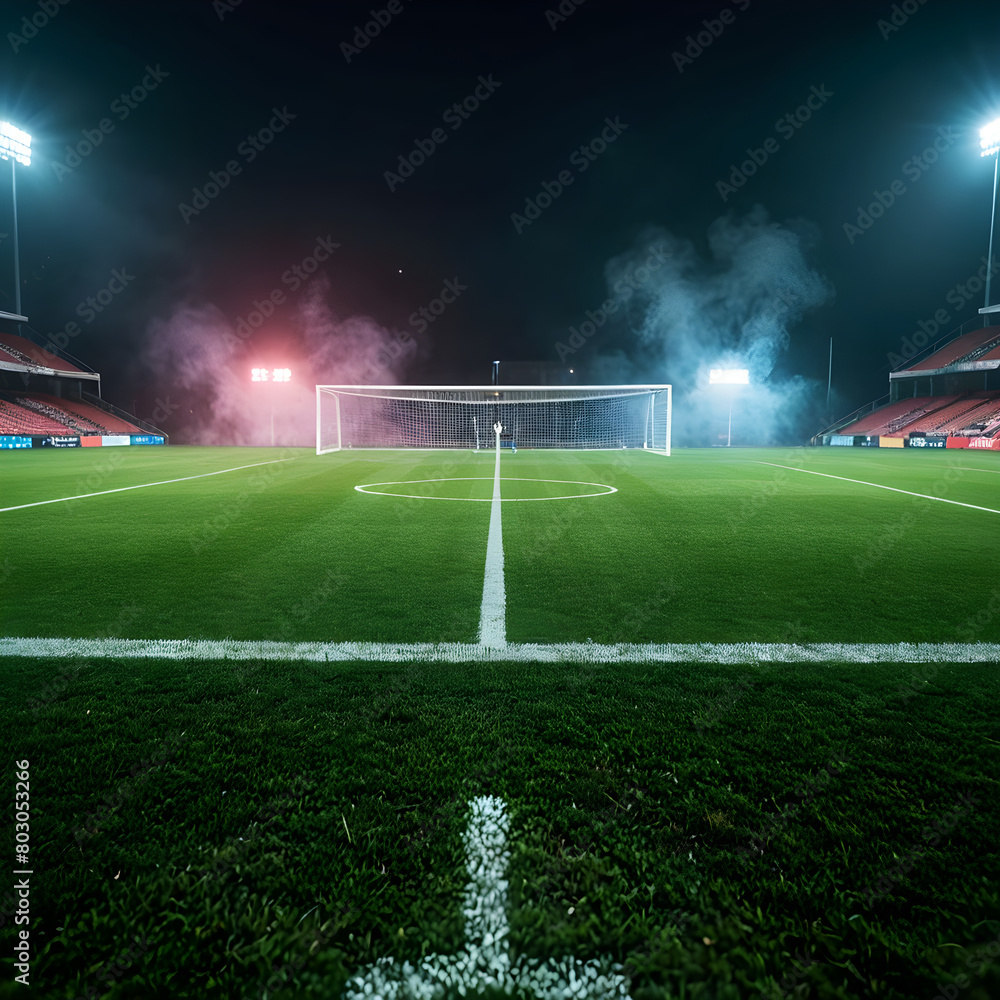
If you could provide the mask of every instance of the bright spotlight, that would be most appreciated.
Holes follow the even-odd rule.
[[[711,369],[709,375],[709,384],[749,384],[749,370]]]
[[[290,369],[286,368],[282,368],[280,369],[274,369],[272,374],[274,382],[290,382]]]
[[[1000,151],[1000,119],[997,119],[980,129],[981,149],[981,155],[986,156],[993,155]]]
[[[0,158],[16,160],[26,166],[31,164],[31,136],[7,122],[0,122]]]

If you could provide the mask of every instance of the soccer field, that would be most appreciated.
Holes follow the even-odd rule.
[[[980,615],[995,593],[1000,540],[1000,464],[992,453],[814,449],[754,450],[676,452],[671,458],[640,452],[506,452],[500,459],[500,481],[506,638],[509,643],[927,643],[1000,640],[1000,614]],[[401,643],[471,643],[478,642],[495,467],[493,452],[346,452],[319,457],[299,451],[170,448],[5,456],[5,635],[29,637]]]
[[[1000,463],[994,453],[814,449],[501,453],[447,453],[168,448],[4,454],[0,729],[31,791],[27,842],[34,997],[531,996],[930,998],[950,986],[972,1000],[1000,995],[998,652],[1000,648]],[[2,891],[0,926],[11,926],[16,898]],[[29,995],[5,976],[0,997]]]

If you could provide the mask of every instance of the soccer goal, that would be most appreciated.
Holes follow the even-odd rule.
[[[639,448],[670,456],[672,394],[670,385],[585,386],[577,387],[515,386],[413,386],[317,385],[317,455],[353,448],[377,449],[414,448],[486,449],[496,447],[495,423],[502,424],[501,448],[601,449]]]

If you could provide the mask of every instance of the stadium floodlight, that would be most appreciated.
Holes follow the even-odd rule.
[[[395,449],[400,448],[488,449],[494,444],[493,426],[499,421],[503,426],[501,446],[510,448],[593,449],[640,448],[670,456],[672,391],[670,385],[636,385],[563,387],[545,386],[417,386],[317,385],[317,455],[349,448]]]
[[[16,160],[26,166],[30,166],[31,160],[31,136],[7,122],[0,122],[0,158]]]
[[[267,382],[276,383],[290,383],[291,377],[291,371],[287,368],[268,369],[264,368],[252,368],[251,373],[251,381],[261,383]],[[270,395],[271,404],[270,411],[270,422],[271,446],[275,447],[274,410],[274,396],[273,391]]]
[[[11,163],[13,215],[15,290],[15,314],[21,315],[17,214],[16,197],[16,179],[15,164],[19,162],[26,166],[31,166],[31,138],[29,134],[17,128],[8,122],[0,122],[0,158],[9,159]]]
[[[986,156],[995,155],[1000,149],[1000,117],[992,122],[980,129],[981,151],[981,156]]]
[[[1000,310],[991,310],[990,303],[990,291],[992,271],[992,254],[997,194],[998,169],[1000,169],[1000,139],[1000,119],[997,119],[980,129],[981,151],[981,156],[995,156],[994,179],[989,246],[987,273],[985,287],[985,302],[980,314],[986,314]]]
[[[749,370],[741,369],[711,369],[709,375],[709,385],[749,385]],[[730,393],[729,404],[729,416],[727,438],[727,447],[731,447],[732,413],[733,397]]]

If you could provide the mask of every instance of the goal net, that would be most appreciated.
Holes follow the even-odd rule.
[[[669,456],[671,428],[671,385],[558,387],[518,386],[424,387],[317,385],[317,455],[351,448],[432,448],[487,449],[496,447],[495,423],[502,423],[501,447],[520,448],[597,449],[643,448]]]

